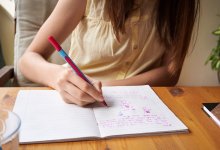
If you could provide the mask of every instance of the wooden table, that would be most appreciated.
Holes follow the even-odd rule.
[[[166,149],[168,150],[173,149],[177,150],[185,149],[189,150],[190,149],[194,150],[203,149],[207,150],[220,149],[220,128],[203,112],[201,108],[203,102],[220,102],[220,87],[153,87],[155,91],[167,106],[177,115],[179,119],[183,121],[185,125],[190,129],[190,133],[177,134],[145,136],[140,137],[120,138],[107,139],[90,141],[67,142],[59,143],[36,144],[26,145],[20,145],[19,150],[62,150],[66,149],[71,150],[71,149],[76,150],[80,149],[93,150],[136,150],[159,149]],[[0,107],[7,108],[12,110],[17,94],[20,89],[49,89],[47,88],[0,88]]]

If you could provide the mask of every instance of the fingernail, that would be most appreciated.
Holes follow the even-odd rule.
[[[102,102],[104,101],[104,97],[102,95],[100,98],[101,103]]]
[[[101,102],[105,101],[103,95],[100,95],[99,99]]]

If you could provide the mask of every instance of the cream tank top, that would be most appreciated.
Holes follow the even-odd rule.
[[[126,21],[126,34],[120,34],[118,40],[115,35],[105,6],[107,0],[87,0],[87,4],[86,8],[85,15],[75,29],[72,34],[71,41],[71,45],[69,53],[70,56],[79,68],[87,75],[93,78],[101,81],[112,80],[116,80],[128,78],[147,71],[160,66],[161,62],[165,49],[163,45],[159,41],[158,34],[156,31],[154,20],[152,13],[155,5],[156,0],[148,0],[136,1],[141,3],[140,7],[134,11],[132,13]]]

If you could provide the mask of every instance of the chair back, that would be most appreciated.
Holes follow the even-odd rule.
[[[20,71],[18,67],[18,61],[19,59],[23,54],[34,38],[39,29],[49,16],[55,7],[58,0],[17,0],[16,3],[16,31],[15,35],[14,54],[14,67],[15,81],[18,85],[19,86],[40,86],[26,79]],[[57,53],[54,53],[49,60],[50,61],[57,64],[63,64],[64,62],[58,55]],[[68,50],[70,46],[70,42],[69,37],[62,45],[65,50]]]

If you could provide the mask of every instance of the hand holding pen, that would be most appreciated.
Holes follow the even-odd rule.
[[[61,47],[51,35],[48,39],[50,42],[59,53],[65,61],[69,64],[72,69],[73,70],[67,69],[64,82],[66,82],[63,90],[59,90],[61,91],[60,93],[66,102],[71,103],[75,103],[81,106],[91,103],[93,103],[95,99],[96,100],[100,102],[104,105],[107,106],[101,93],[101,82],[97,82],[97,83],[93,85],[91,82],[80,70],[69,57]],[[62,86],[62,81],[61,84],[60,86]],[[67,77],[67,81],[66,79]]]

